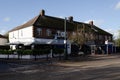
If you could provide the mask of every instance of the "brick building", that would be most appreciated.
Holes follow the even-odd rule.
[[[93,24],[93,21],[92,21],[89,23],[88,24],[86,23],[75,21],[74,21],[72,16],[68,17],[68,19],[67,20],[60,18],[46,15],[44,10],[41,10],[40,14],[27,22],[24,24],[16,27],[10,31],[9,32],[9,42],[12,48],[15,48],[15,45],[20,44],[26,45],[37,44],[41,45],[41,44],[58,45],[64,45],[65,41],[65,31],[64,33],[65,27],[65,22],[66,20],[67,42],[71,44],[72,43],[77,42],[78,44],[95,45],[104,45],[106,40],[109,40],[107,41],[112,42],[112,34],[109,33],[101,29]]]

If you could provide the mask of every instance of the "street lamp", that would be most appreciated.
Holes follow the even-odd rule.
[[[67,18],[65,16],[64,25],[64,34],[65,32],[64,41],[64,59],[67,60],[68,59],[67,48],[67,39],[66,28],[66,24]]]
[[[108,56],[108,40],[105,41],[106,47],[106,52]]]

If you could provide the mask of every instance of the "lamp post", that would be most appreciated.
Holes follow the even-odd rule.
[[[108,56],[108,40],[105,41],[106,47],[106,52]]]
[[[67,36],[66,31],[66,20],[67,20],[65,16],[64,25],[64,34],[65,32],[64,41],[64,59],[67,60],[68,59],[67,48],[67,38],[66,34]]]

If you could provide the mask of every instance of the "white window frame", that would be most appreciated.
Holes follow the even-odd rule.
[[[50,29],[47,29],[46,32],[47,36],[51,36],[51,32],[52,33]]]
[[[37,32],[40,37],[42,34],[42,28],[37,28]]]
[[[57,32],[57,36],[60,37],[61,37],[61,31],[58,30]]]

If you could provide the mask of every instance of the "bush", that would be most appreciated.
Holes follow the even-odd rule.
[[[49,54],[50,53],[50,49],[44,49],[36,50],[38,49],[30,50],[31,49],[24,50],[19,49],[15,50],[0,50],[0,54],[14,54],[12,53],[17,52],[18,55],[33,55],[31,54],[36,55],[40,55]]]
[[[14,50],[13,52],[17,52],[18,55],[30,55],[34,52],[32,50],[26,49],[28,50],[16,49],[18,50]]]
[[[24,51],[25,50],[17,49],[16,51],[18,55],[22,55]]]
[[[0,54],[13,54],[13,51],[11,50],[0,50]]]
[[[14,51],[12,50],[6,50],[7,52],[7,54],[13,54]]]
[[[23,50],[22,55],[32,55],[32,50]]]
[[[49,54],[50,53],[50,49],[44,49],[43,52],[43,54]]]
[[[0,50],[0,54],[5,54],[5,51],[4,50]]]
[[[53,53],[56,54],[60,54],[64,53],[64,49],[60,49],[57,48],[53,49]]]

